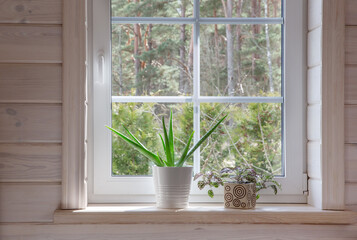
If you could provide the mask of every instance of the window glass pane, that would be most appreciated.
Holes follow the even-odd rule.
[[[180,155],[189,137],[193,130],[193,108],[191,103],[178,104],[160,103],[112,103],[112,127],[127,135],[123,127],[124,126],[148,149],[154,153],[158,153],[164,159],[163,148],[158,133],[163,134],[162,127],[162,117],[165,116],[165,122],[168,128],[170,109],[173,111],[173,121],[175,149],[176,157]],[[121,139],[114,135],[112,136],[112,175],[151,175],[151,162],[145,157],[135,150]],[[187,164],[192,166],[192,159]]]
[[[201,0],[200,9],[200,16],[203,17],[234,17],[232,18],[241,17],[245,18],[250,17],[281,17],[281,0],[226,0],[222,1],[216,0]]]
[[[112,24],[112,96],[169,96],[190,95],[192,91],[193,48],[193,38],[192,25],[175,25],[153,24]]]
[[[112,0],[112,16],[117,17],[193,17],[193,1],[189,0]]]
[[[259,168],[272,172],[276,175],[282,175],[281,140],[281,104],[277,103],[259,103],[237,104],[215,103],[201,103],[201,136],[208,130],[213,119],[217,117],[222,112],[229,114],[225,121],[206,143],[201,148],[201,168],[205,171],[230,166],[241,163],[248,162]]]
[[[261,96],[268,93],[280,93],[281,89],[281,25],[277,24],[271,25],[232,25],[217,24],[213,25],[200,25],[200,64],[201,70],[200,74],[201,80],[201,96]]]

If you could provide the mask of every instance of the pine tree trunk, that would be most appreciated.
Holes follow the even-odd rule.
[[[269,71],[268,73],[269,83],[269,88],[270,92],[274,92],[273,74],[272,69],[271,53],[270,44],[269,32],[269,28],[268,24],[265,24],[266,45],[267,53],[267,59]],[[268,7],[267,0],[263,0],[264,2],[264,8],[265,18],[269,17],[268,16]]]
[[[219,41],[218,43],[219,39],[218,28],[217,24],[214,25],[214,31],[215,29],[214,34],[215,46],[215,50],[216,58],[218,61],[219,53]],[[213,11],[213,17],[217,17],[217,13],[215,8]]]
[[[180,27],[181,32],[180,33],[180,61],[182,66],[180,68],[179,90],[181,93],[186,94],[187,92],[187,87],[186,74],[184,70],[185,63],[186,59],[185,48],[186,36],[185,32],[186,28],[185,29],[186,25],[184,24],[183,23]],[[181,17],[185,18],[186,9],[186,5],[185,1],[181,1]]]
[[[153,49],[152,32],[153,25],[151,24],[149,24],[148,27],[148,51],[151,51]],[[151,88],[151,72],[147,75],[149,76],[148,78],[147,89],[147,93],[150,94]],[[151,66],[152,64],[152,60],[153,60],[151,56],[148,62],[148,65]]]
[[[141,78],[139,74],[141,69],[141,63],[139,57],[139,28],[140,28],[139,24],[135,24],[134,27],[134,50],[135,68],[135,76],[136,92],[136,96],[140,96],[142,93],[142,83]]]
[[[123,87],[123,82],[122,65],[122,60],[121,45],[122,33],[122,29],[120,26],[118,34],[118,43],[119,52],[118,50],[119,70],[118,68],[119,76],[119,95],[122,95]]]
[[[236,29],[237,43],[236,47],[237,51],[237,59],[238,57],[237,66],[237,77],[238,87],[237,91],[238,91],[242,94],[244,94],[243,84],[242,83],[243,79],[241,79],[241,72],[240,74],[241,68],[241,47],[242,43],[241,38],[241,25],[237,24],[239,25],[236,25]],[[237,17],[241,17],[242,1],[243,0],[238,0],[237,6],[236,9],[237,13]]]
[[[258,57],[257,53],[254,52],[252,55],[252,63],[251,67],[252,77],[254,80],[258,80],[256,78],[255,72],[256,60]],[[251,0],[251,17],[256,17],[256,12],[257,4],[256,0]],[[252,25],[252,33],[254,39],[256,36],[259,32],[258,25],[254,24],[256,25]]]
[[[188,60],[188,65],[187,67],[189,72],[192,73],[193,71],[193,49],[194,41],[193,43],[194,39],[193,40],[194,36],[194,29],[192,26],[191,35],[189,51]],[[188,86],[189,88],[189,84],[187,84]]]
[[[227,24],[226,28],[227,48],[226,47],[227,63],[227,75],[228,95],[232,97],[235,93],[234,85],[234,69],[233,62],[234,44],[234,40],[233,36],[232,25]],[[225,16],[230,19],[232,16],[233,5],[232,0],[227,0],[227,4],[225,8],[226,10]]]
[[[139,74],[141,69],[141,63],[139,57],[139,43],[141,38],[140,35],[140,25],[138,24],[134,24],[134,50],[135,68],[135,78],[136,92],[136,96],[140,96],[142,93],[142,80]],[[138,4],[139,0],[138,0],[133,1]]]

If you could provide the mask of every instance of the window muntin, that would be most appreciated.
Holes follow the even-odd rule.
[[[211,169],[214,158],[219,157],[221,162],[218,166],[232,165],[236,163],[249,162],[282,176],[281,131],[281,109],[271,108],[268,114],[279,122],[269,121],[260,117],[265,112],[261,109],[270,104],[249,103],[262,101],[267,103],[278,100],[283,105],[283,98],[278,98],[281,94],[281,24],[242,24],[241,18],[233,18],[227,21],[231,24],[221,24],[205,23],[206,18],[201,18],[199,13],[194,14],[187,25],[178,20],[167,23],[168,18],[158,18],[154,21],[149,18],[142,19],[141,9],[146,17],[158,1],[147,1],[127,4],[136,17],[131,19],[132,24],[125,24],[128,18],[116,16],[123,10],[118,5],[119,1],[112,0],[111,4],[112,10],[112,103],[112,126],[120,129],[124,122],[120,118],[132,117],[124,125],[133,130],[140,139],[148,144],[150,150],[163,154],[156,133],[161,127],[161,116],[168,116],[170,106],[161,99],[160,104],[154,104],[158,96],[186,96],[186,100],[192,103],[188,109],[186,104],[176,102],[174,109],[176,109],[175,139],[178,146],[176,150],[179,155],[181,139],[186,139],[194,129],[196,133],[194,137],[195,143],[204,134],[211,122],[224,113],[231,114],[226,121],[218,130],[219,134],[214,133],[202,148],[211,148],[210,153],[198,151],[194,158],[195,172]],[[112,141],[112,175],[148,175],[151,171],[150,162],[137,155],[114,135]],[[162,9],[154,12],[174,17],[175,13],[164,7],[171,3],[162,3]],[[243,11],[242,6],[233,6],[231,0],[224,4],[227,12],[234,10]],[[280,136],[274,135],[274,155],[269,154],[271,134],[277,130]],[[130,105],[130,102],[142,96],[146,96],[144,104]],[[212,4],[217,8],[216,3],[203,2],[194,2],[194,7]],[[182,1],[179,10],[183,12],[190,3]],[[255,18],[258,11],[261,16],[262,11],[256,9],[250,16]],[[200,96],[213,96],[208,103]],[[264,134],[265,128],[272,128],[276,130]],[[246,124],[241,127],[245,131],[234,131],[241,124]],[[236,96],[252,96],[251,100],[244,98],[236,98]],[[260,119],[254,124],[250,118]],[[263,154],[249,154],[260,150]],[[265,4],[253,8],[269,7]],[[262,134],[260,138],[250,136]],[[208,12],[203,6],[200,11]],[[114,103],[119,100],[126,104]],[[242,142],[252,141],[250,145]],[[137,113],[143,114],[139,119]],[[181,16],[186,16],[185,11]],[[204,170],[201,166],[207,166]],[[231,98],[220,98],[227,96]]]
[[[199,110],[201,104],[212,102],[217,102],[228,105],[237,105],[252,102],[257,102],[262,104],[266,102],[271,104],[283,102],[283,97],[277,96],[260,96],[256,97],[228,96],[199,96],[200,84],[197,80],[193,85],[192,88],[193,95],[183,96],[177,96],[173,97],[169,96],[160,96],[152,98],[151,96],[130,97],[120,96],[114,96],[109,98],[114,102],[119,102],[124,103],[132,101],[136,102],[169,103],[179,103],[190,102],[194,106],[193,110],[194,112]],[[125,196],[124,198],[123,194],[136,194],[136,201],[141,201],[139,195],[151,194],[150,183],[143,178],[136,178],[136,179],[124,177],[118,178],[112,178],[106,173],[111,172],[108,166],[103,167],[102,164],[96,164],[102,173],[104,168],[106,172],[105,177],[107,183],[120,182],[128,185],[118,192],[117,190],[110,192],[114,194],[122,194],[121,199],[128,199],[131,197]],[[217,20],[207,19],[202,18],[200,20],[202,24],[211,24],[215,22],[219,23],[228,24],[235,26],[239,24],[249,24],[264,23],[264,20],[271,25],[282,23],[282,19],[246,19],[227,19],[217,18]],[[170,24],[172,25],[185,23],[194,25],[195,44],[197,48],[198,44],[199,23],[195,19],[189,18],[184,20],[167,18],[165,24]],[[150,19],[142,18],[138,19],[130,18],[111,18],[115,24],[134,24],[138,22],[145,24],[152,22],[156,24],[162,23],[162,19]],[[195,51],[193,71],[193,75],[197,77],[200,72],[198,65],[200,64],[198,51]],[[102,188],[102,184],[96,184],[97,187],[94,186],[94,191],[98,194],[104,194],[104,188]],[[134,187],[137,183],[147,190],[133,191],[128,191],[127,188]],[[194,119],[194,125],[196,129],[199,129],[200,116],[196,113],[196,122]],[[299,190],[291,190],[286,189],[282,192],[289,194],[298,195]],[[195,172],[200,168],[200,161],[195,161]],[[195,196],[204,193],[193,190],[191,195]],[[294,171],[288,170],[289,177],[293,177],[295,175]],[[287,179],[282,177],[279,181],[283,182],[285,186],[290,185],[285,183]],[[291,185],[297,186],[297,189],[301,189],[301,183]],[[112,137],[107,134],[106,138],[107,140]],[[196,130],[196,139],[198,139],[199,135]],[[103,199],[100,197],[95,197],[91,199]],[[108,120],[101,121],[108,124]],[[285,168],[283,163],[282,169],[284,172]],[[105,113],[108,117],[108,108]],[[290,102],[286,97],[285,102]],[[196,159],[199,159],[198,154],[196,154]],[[106,145],[106,150],[110,149]],[[299,201],[304,201],[302,197]],[[286,112],[282,111],[283,116]],[[101,92],[98,89],[94,91]],[[108,151],[101,151],[103,153]],[[264,24],[260,26],[264,27]],[[197,12],[197,7],[195,11]]]

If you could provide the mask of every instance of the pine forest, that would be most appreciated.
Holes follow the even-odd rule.
[[[122,131],[125,125],[150,151],[163,153],[158,134],[161,130],[163,116],[168,120],[171,109],[173,112],[176,151],[180,152],[193,130],[193,106],[192,102],[182,103],[157,103],[154,99],[159,96],[189,97],[194,95],[194,82],[199,81],[199,93],[203,97],[282,97],[282,24],[199,24],[199,49],[194,49],[194,24],[140,23],[112,23],[112,96],[138,96],[153,97],[153,102],[112,103],[112,126]],[[234,166],[241,163],[251,163],[258,169],[280,175],[284,173],[282,169],[282,103],[249,103],[201,102],[200,107],[200,131],[201,137],[217,119],[228,113],[228,117],[201,147],[200,164],[202,170],[218,169],[224,166]],[[201,0],[199,6],[200,18],[280,18],[282,14],[281,0]],[[194,0],[112,0],[112,17],[151,17],[190,18],[194,17]],[[112,148],[112,175],[151,175],[150,161],[132,149],[121,140],[113,135]],[[194,80],[195,51],[199,52],[199,68],[198,75]],[[193,159],[187,163],[192,165]]]

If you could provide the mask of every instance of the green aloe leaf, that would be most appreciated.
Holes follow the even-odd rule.
[[[169,141],[171,157],[172,164],[174,164],[175,160],[174,159],[174,138],[173,127],[173,123],[172,110],[170,110],[169,128]]]
[[[141,153],[146,157],[152,161],[156,165],[160,167],[164,166],[162,161],[161,161],[159,156],[156,155],[148,150],[143,146],[142,146],[136,142],[130,139],[126,136],[118,131],[108,126],[106,126],[107,128],[116,134],[120,137],[127,143],[135,149]]]
[[[165,150],[167,167],[172,167],[174,166],[174,162],[173,164],[171,156],[171,151],[169,141],[169,137],[166,129],[164,117],[162,117],[162,121],[164,134],[165,146],[167,146],[163,149]]]
[[[166,148],[165,143],[161,134],[159,134],[163,147],[165,154],[166,152]]]
[[[188,159],[201,144],[209,137],[218,126],[228,115],[228,114],[226,115],[215,124],[211,129],[207,131],[205,135],[196,143],[194,147],[192,147],[185,158],[184,162]]]
[[[188,150],[189,150],[190,144],[192,140],[194,133],[195,132],[192,132],[190,137],[189,138],[189,139],[182,153],[180,160],[177,162],[176,167],[182,167],[185,162]]]
[[[133,140],[138,144],[140,145],[147,150],[149,150],[133,135],[124,125],[123,127],[128,134],[131,138]]]

